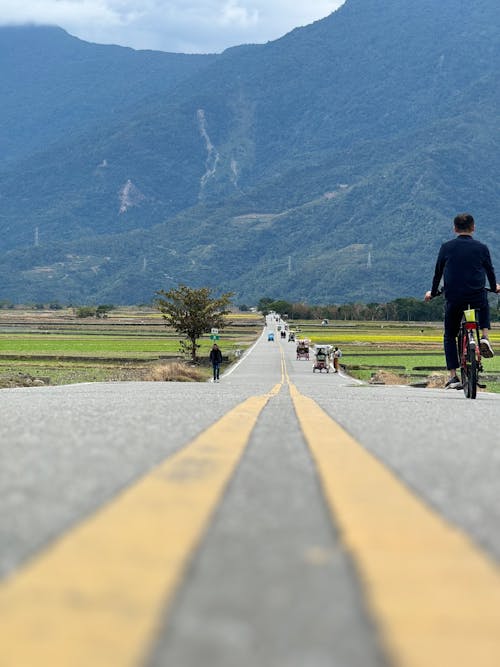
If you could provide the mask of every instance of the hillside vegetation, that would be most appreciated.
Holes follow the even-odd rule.
[[[156,290],[182,283],[235,291],[238,300],[251,303],[265,294],[279,294],[290,300],[326,303],[349,301],[385,301],[401,296],[420,296],[430,284],[436,250],[450,235],[454,214],[470,210],[477,220],[477,237],[489,244],[497,265],[500,257],[498,185],[500,173],[500,6],[496,0],[471,0],[467,2],[423,0],[347,0],[344,6],[325,19],[262,46],[240,46],[217,56],[190,57],[127,51],[119,66],[123,82],[144,70],[145,89],[120,89],[121,103],[113,114],[103,92],[94,97],[103,102],[97,124],[94,110],[58,135],[54,124],[45,140],[34,146],[17,131],[18,146],[0,172],[2,251],[0,257],[0,299],[83,301],[123,303],[150,301]],[[60,66],[72,77],[73,93],[83,100],[94,82],[66,57],[38,60],[46,81],[62,76]],[[85,45],[86,52],[102,63],[105,46]],[[26,84],[21,93],[34,104],[43,93]],[[73,40],[63,33],[59,47],[64,54]],[[159,84],[160,62],[171,74]],[[20,108],[11,87],[9,108]],[[11,50],[22,53],[13,34]]]

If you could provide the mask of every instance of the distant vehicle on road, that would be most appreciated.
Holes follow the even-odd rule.
[[[324,369],[328,374],[330,370],[330,359],[331,345],[315,345],[315,362],[313,366],[313,373],[318,369],[321,373]]]
[[[310,339],[299,339],[296,348],[297,360],[309,360],[309,351]]]

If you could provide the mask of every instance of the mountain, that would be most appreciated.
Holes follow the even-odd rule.
[[[129,48],[91,44],[77,39],[58,27],[46,26],[0,27],[0,88],[2,92],[2,103],[0,107],[0,163],[29,155],[51,142],[81,132],[82,128],[99,126],[103,121],[125,117],[136,104],[146,98],[171,89],[181,80],[212,62],[217,56],[182,55],[147,51],[135,51]]]
[[[479,237],[490,245],[494,259],[500,255],[500,232],[494,222],[498,216],[499,140],[500,5],[495,0],[443,1],[426,0],[349,0],[329,17],[265,45],[235,47],[218,56],[202,56],[196,63],[187,59],[164,88],[151,76],[149,89],[123,101],[119,114],[107,114],[101,93],[93,99],[100,110],[98,124],[88,118],[76,129],[52,130],[51,139],[36,146],[21,145],[0,170],[0,299],[136,302],[152,299],[156,290],[182,282],[235,290],[239,301],[251,302],[264,295],[315,302],[380,301],[404,295],[420,296],[430,283],[436,249],[451,233],[451,221],[457,211],[470,210],[476,218]],[[88,93],[88,81],[76,74],[71,78],[81,97]],[[45,76],[53,77],[58,70],[56,57]],[[121,61],[123,81],[127,65]]]

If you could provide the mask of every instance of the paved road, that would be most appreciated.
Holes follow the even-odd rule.
[[[499,440],[500,398],[483,392],[476,401],[466,401],[461,392],[363,385],[342,375],[312,373],[311,362],[296,360],[293,343],[268,342],[264,334],[250,353],[217,384],[123,383],[1,391],[0,454],[0,574],[5,582],[0,589],[0,667],[133,667],[363,667],[395,665],[421,667],[497,667],[500,663],[500,530],[500,444]]]

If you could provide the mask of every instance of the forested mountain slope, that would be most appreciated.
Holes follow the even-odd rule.
[[[500,264],[500,233],[498,229],[499,134],[500,6],[496,1],[419,0],[349,0],[329,17],[265,45],[236,47],[185,72],[166,90],[146,91],[143,103],[123,104],[128,113],[103,119],[97,130],[90,126],[60,137],[35,154],[9,161],[0,174],[0,230],[5,241],[0,264],[1,296],[37,300],[49,298],[126,302],[150,300],[155,290],[181,281],[236,290],[238,299],[248,302],[266,294],[313,301],[382,300],[401,295],[419,295],[429,283],[436,249],[450,234],[454,213],[469,209],[477,219],[478,237],[488,242]]]

